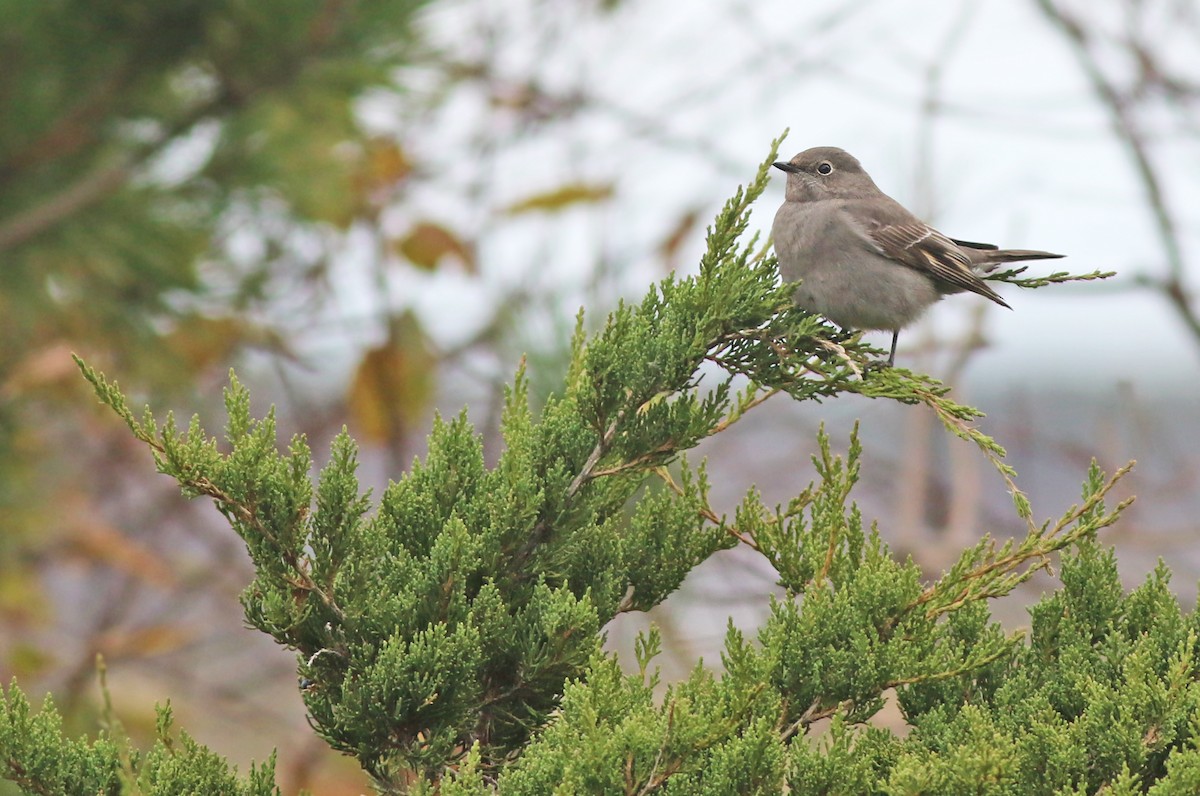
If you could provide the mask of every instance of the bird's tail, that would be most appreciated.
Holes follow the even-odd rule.
[[[973,269],[983,273],[990,273],[996,270],[1001,264],[1020,261],[1061,258],[1065,255],[1036,250],[1010,249],[1001,249],[991,244],[978,243],[954,240],[955,243],[969,256]]]

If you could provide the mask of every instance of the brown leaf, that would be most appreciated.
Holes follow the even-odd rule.
[[[206,317],[197,313],[182,319],[166,338],[172,350],[183,362],[187,363],[189,372],[201,371],[215,364],[224,363],[237,348],[254,337],[258,332],[247,322],[231,317]]]
[[[122,658],[137,658],[174,652],[191,643],[196,635],[196,631],[186,629],[177,621],[138,628],[115,628],[98,636],[95,641],[97,651],[110,660],[118,660]]]
[[[557,212],[576,204],[601,202],[610,199],[615,192],[612,183],[591,184],[585,183],[569,183],[553,190],[536,194],[513,203],[503,210],[510,215],[514,215],[531,212]]]
[[[398,142],[377,136],[366,142],[357,169],[351,177],[351,189],[356,198],[358,212],[369,217],[376,217],[379,211],[390,202],[398,187],[414,171],[414,165]]]
[[[158,553],[142,544],[119,529],[98,519],[94,512],[89,515],[79,514],[70,525],[70,533],[65,543],[68,552],[80,557],[92,564],[103,564],[136,577],[150,584],[165,588],[174,587],[176,580],[176,574],[171,564]]]
[[[431,271],[437,268],[443,258],[447,256],[458,257],[468,272],[475,273],[474,254],[470,247],[448,229],[435,223],[424,221],[417,224],[402,238],[394,243],[394,247],[398,253],[415,266],[424,270]]]
[[[71,346],[64,342],[57,340],[26,354],[11,368],[9,377],[0,386],[0,397],[8,398],[27,391],[58,383],[62,383],[75,380],[78,372],[71,357]]]
[[[693,208],[682,215],[670,232],[659,245],[659,252],[664,261],[667,270],[673,270],[676,265],[679,250],[688,239],[700,218],[700,212],[699,208]]]
[[[436,359],[416,318],[409,314],[394,321],[389,339],[381,346],[367,351],[358,367],[349,392],[348,407],[358,437],[378,443],[395,444],[425,416],[433,394],[435,379]]]

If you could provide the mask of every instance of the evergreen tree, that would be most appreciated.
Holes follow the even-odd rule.
[[[343,432],[314,485],[309,445],[299,436],[280,452],[273,417],[251,418],[248,393],[235,379],[226,393],[228,420],[223,443],[199,427],[132,413],[118,387],[81,362],[84,375],[189,496],[208,496],[243,540],[257,572],[241,596],[247,622],[295,653],[300,686],[314,729],[333,747],[357,758],[382,793],[627,793],[1195,793],[1200,787],[1196,614],[1180,610],[1161,566],[1132,594],[1122,591],[1112,555],[1095,538],[1125,506],[1106,507],[1105,496],[1123,473],[1088,472],[1081,503],[1039,525],[997,443],[971,425],[980,413],[952,401],[937,381],[902,369],[875,367],[862,340],[794,307],[760,241],[745,238],[751,204],[762,192],[778,141],[749,186],[737,192],[711,227],[697,277],[664,279],[637,305],[620,306],[596,335],[584,336],[581,317],[564,386],[536,415],[528,403],[522,371],[509,389],[501,429],[506,446],[493,467],[485,464],[480,440],[465,416],[436,422],[426,455],[373,503],[355,479],[355,443]],[[861,451],[856,433],[841,457],[823,432],[813,448],[818,480],[785,506],[765,507],[752,487],[731,518],[710,506],[704,466],[690,463],[683,453],[780,392],[802,402],[853,393],[932,409],[950,431],[974,444],[998,467],[1028,532],[1004,545],[985,537],[931,584],[912,561],[898,561],[850,501]],[[271,762],[242,779],[193,740],[171,734],[169,709],[160,713],[159,741],[145,755],[131,749],[116,726],[92,742],[66,739],[49,700],[35,714],[15,683],[0,706],[0,763],[4,775],[32,793],[273,793]],[[638,641],[638,673],[627,677],[600,647],[601,629],[620,612],[647,610],[665,599],[708,555],[743,544],[769,560],[785,592],[753,641],[729,628],[720,677],[701,666],[659,696],[653,660],[661,644],[655,631]],[[1050,563],[1061,552],[1061,587],[1034,607],[1028,640],[991,622],[988,606]],[[893,690],[911,730],[904,737],[866,724]],[[999,278],[1028,287],[1098,275],[1029,279],[1010,271]]]

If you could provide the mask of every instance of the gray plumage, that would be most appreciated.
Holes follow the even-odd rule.
[[[1006,262],[1063,257],[1057,254],[1032,250],[1004,250],[992,245],[951,239],[924,223],[879,189],[855,157],[836,147],[816,147],[800,153],[789,161],[772,164],[787,173],[786,196],[773,221],[772,234],[783,279],[801,282],[793,297],[800,308],[819,313],[845,328],[893,331],[889,364],[893,364],[899,330],[915,321],[925,309],[945,295],[970,290],[1006,308],[1010,307],[976,272],[987,273]]]

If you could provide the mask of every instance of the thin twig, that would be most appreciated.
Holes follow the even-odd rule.
[[[626,411],[623,406],[617,413],[604,432],[582,467],[570,484],[566,493],[568,499],[573,498],[581,488],[591,478],[592,473],[599,461],[609,449]]]
[[[742,543],[755,550],[760,549],[754,538],[734,526],[727,523],[715,513],[705,498],[705,503],[699,511],[699,515],[713,524],[722,528],[729,534],[737,539]],[[684,490],[673,478],[668,470],[664,467],[657,467],[656,473],[662,481],[678,495],[683,496]]]
[[[954,669],[896,679],[889,681],[881,687],[880,692],[893,688],[920,683],[934,682],[955,677],[977,670],[1002,658],[1009,652],[1009,647],[1006,646],[980,659],[969,661]],[[1019,632],[1015,638],[1020,639]]]
[[[863,372],[856,362],[849,354],[843,346],[833,341],[823,338],[816,338],[816,342],[820,347],[832,352],[836,356],[847,365],[847,366],[859,379],[863,379]]]
[[[656,757],[652,765],[646,782],[642,788],[637,792],[637,796],[646,796],[661,785],[665,777],[656,775],[671,739],[674,722],[675,703],[673,701],[668,708],[667,726]]]
[[[832,716],[845,706],[848,708],[853,706],[853,700],[846,700],[835,705],[822,708],[821,700],[817,697],[801,716],[780,732],[780,739],[785,742],[801,730],[822,719]]]
[[[914,392],[918,395],[923,403],[934,411],[945,426],[962,438],[971,440],[992,464],[995,470],[999,473],[1015,500],[1026,500],[1024,493],[1016,484],[1010,467],[1002,461],[1001,455],[987,445],[977,430],[965,421],[951,414],[934,394],[922,388],[915,388]],[[1036,527],[1029,513],[1022,512],[1029,533],[1036,533]]]
[[[710,436],[723,432],[739,420],[748,411],[760,405],[775,395],[782,391],[780,388],[773,388],[756,396],[744,405],[739,407],[736,413],[727,416],[716,425],[710,433]]]
[[[1150,156],[1148,142],[1135,117],[1131,102],[1105,73],[1091,44],[1092,38],[1079,19],[1072,16],[1052,0],[1038,0],[1038,5],[1046,16],[1064,35],[1071,45],[1082,68],[1096,93],[1109,112],[1113,129],[1131,157],[1148,202],[1167,263],[1169,277],[1154,283],[1190,331],[1194,342],[1200,347],[1200,319],[1192,305],[1190,291],[1186,281],[1187,262],[1177,224],[1168,202],[1163,184]]]

